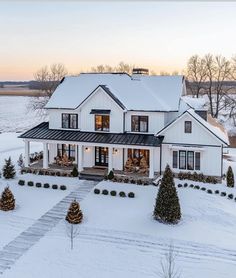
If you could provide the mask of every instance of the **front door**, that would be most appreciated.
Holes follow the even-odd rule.
[[[107,168],[108,164],[108,148],[102,147],[95,147],[95,165],[98,166],[106,166]]]

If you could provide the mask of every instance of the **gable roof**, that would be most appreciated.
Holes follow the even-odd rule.
[[[190,108],[177,117],[171,122],[156,134],[157,136],[161,134],[163,131],[167,129],[186,114],[190,115],[193,118],[200,124],[204,127],[213,135],[219,140],[226,145],[229,145],[229,142],[227,133],[222,130],[222,127],[221,129],[218,127],[212,125],[199,116],[192,108]]]
[[[50,99],[45,108],[53,108],[76,109],[99,85],[111,96],[116,99],[128,110],[166,111],[178,111],[179,102],[183,89],[183,76],[143,76],[133,77],[123,73],[85,73],[78,76],[70,76],[66,77],[57,88]]]

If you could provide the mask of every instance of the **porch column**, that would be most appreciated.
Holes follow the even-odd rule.
[[[149,156],[149,178],[154,178],[154,149],[152,148],[150,148],[149,153],[150,153]]]
[[[43,168],[46,169],[48,168],[48,143],[43,143]]]
[[[26,139],[25,144],[25,163],[24,161],[25,167],[29,167],[29,160],[30,146],[30,141],[27,141]]]
[[[83,171],[83,147],[82,145],[78,145],[78,158],[77,156],[78,164],[78,170],[79,172]]]
[[[113,171],[113,160],[112,162],[113,158],[112,160],[113,153],[113,149],[114,148],[110,147],[108,149],[108,174],[112,169]]]

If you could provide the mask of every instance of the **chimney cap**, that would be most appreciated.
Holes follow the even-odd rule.
[[[134,74],[143,75],[149,75],[149,70],[144,68],[133,68],[132,72],[133,76]]]

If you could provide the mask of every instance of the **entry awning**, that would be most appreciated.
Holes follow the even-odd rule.
[[[92,132],[69,130],[49,129],[49,122],[43,122],[37,126],[27,131],[18,137],[20,138],[36,140],[52,140],[66,142],[77,142],[92,143],[96,144],[96,143],[120,145],[130,145],[145,146],[156,147],[160,146],[161,142],[159,138],[151,134],[114,133]]]
[[[91,114],[96,114],[103,115],[110,114],[111,110],[96,109],[92,109],[90,113]]]

